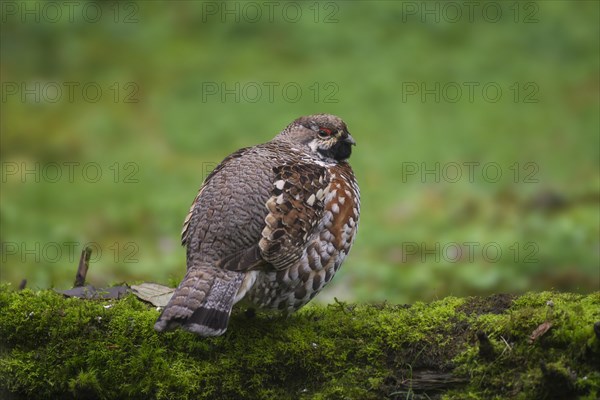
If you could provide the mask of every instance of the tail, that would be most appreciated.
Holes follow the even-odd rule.
[[[173,329],[178,326],[204,337],[221,335],[226,331],[232,308],[236,300],[236,296],[244,278],[244,273],[224,270],[207,265],[203,265],[190,268],[155,324],[154,329],[160,332]]]

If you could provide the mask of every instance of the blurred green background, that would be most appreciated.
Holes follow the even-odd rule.
[[[1,280],[16,285],[25,277],[30,288],[70,288],[83,245],[90,242],[94,250],[88,280],[99,287],[121,282],[154,281],[175,285],[185,272],[185,253],[179,244],[182,221],[204,177],[224,157],[238,148],[267,141],[298,116],[326,111],[343,117],[358,143],[351,160],[362,191],[362,212],[359,234],[349,257],[331,285],[316,299],[407,302],[447,296],[552,289],[586,292],[600,289],[599,2],[556,1],[534,2],[410,2],[378,1],[310,2],[15,2],[2,2],[1,59],[2,100],[0,113],[2,174],[1,203]]]

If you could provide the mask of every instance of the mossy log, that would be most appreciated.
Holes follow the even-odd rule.
[[[215,338],[201,338],[181,330],[159,335],[152,329],[159,311],[131,295],[119,300],[87,300],[65,297],[52,291],[16,291],[4,284],[0,289],[0,398],[71,399],[401,399],[503,399],[598,398],[600,391],[600,292],[586,295],[553,292],[529,293],[521,296],[499,295],[483,298],[447,298],[434,302],[409,305],[336,303],[328,306],[310,305],[291,317],[235,312],[226,335]]]

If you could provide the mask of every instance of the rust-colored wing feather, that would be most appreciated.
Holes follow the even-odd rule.
[[[265,219],[266,225],[262,232],[262,237],[259,243],[262,258],[276,269],[281,270],[291,265],[301,257],[307,242],[316,229],[323,216],[324,208],[323,200],[329,179],[329,174],[326,168],[318,164],[288,164],[274,168],[275,176],[272,195],[267,201],[266,206],[269,212]]]

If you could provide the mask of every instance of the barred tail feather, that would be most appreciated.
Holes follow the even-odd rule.
[[[160,332],[173,329],[178,326],[201,336],[219,336],[226,331],[232,308],[238,291],[244,278],[244,273],[223,270],[208,266],[200,266],[190,268],[171,299],[154,325],[155,330]]]

